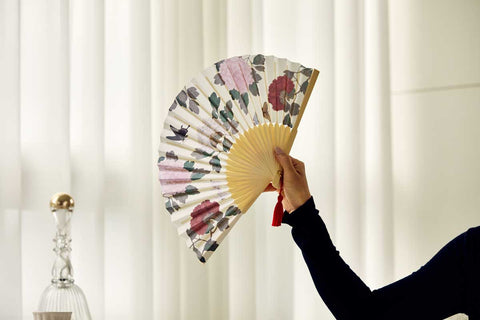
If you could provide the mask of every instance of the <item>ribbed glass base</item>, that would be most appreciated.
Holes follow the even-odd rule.
[[[64,287],[59,286],[52,284],[46,288],[41,297],[38,309],[43,312],[49,311],[50,312],[61,312],[70,311],[72,312],[72,316],[71,320],[91,320],[91,316],[88,307],[85,296],[81,289],[76,284],[70,284]]]

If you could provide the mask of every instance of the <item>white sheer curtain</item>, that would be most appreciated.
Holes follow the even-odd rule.
[[[238,0],[0,0],[0,284],[0,319],[30,319],[43,289],[49,283],[52,260],[51,241],[55,228],[47,206],[51,195],[59,191],[70,192],[76,201],[73,229],[73,260],[76,281],[86,293],[93,319],[333,319],[316,292],[300,253],[291,239],[289,227],[273,228],[269,226],[276,195],[264,194],[241,220],[207,265],[200,265],[178,237],[164,208],[155,164],[160,132],[170,102],[180,88],[191,76],[221,58],[240,54],[261,52],[288,58],[319,69],[321,73],[291,153],[305,162],[312,194],[337,246],[347,261],[370,286],[377,287],[393,279],[392,193],[387,1],[279,0],[250,1]]]

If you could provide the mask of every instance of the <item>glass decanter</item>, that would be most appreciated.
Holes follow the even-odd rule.
[[[52,270],[52,276],[51,285],[46,288],[41,296],[38,311],[48,312],[56,312],[63,311],[72,312],[72,316],[71,320],[92,320],[85,296],[81,289],[74,283],[73,270],[70,258],[71,246],[70,248],[71,239],[70,235],[71,225],[71,221],[74,205],[73,199],[69,194],[60,193],[54,195],[50,202],[50,207],[55,220],[57,229],[55,238],[53,240],[55,244],[54,251],[56,255]]]

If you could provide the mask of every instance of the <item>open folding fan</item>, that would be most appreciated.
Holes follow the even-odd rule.
[[[289,153],[299,124],[312,89],[318,75],[318,71],[284,59],[260,55],[233,57],[216,63],[191,80],[179,93],[170,107],[161,136],[158,164],[159,176],[166,207],[180,234],[186,238],[188,246],[194,251],[201,262],[205,262],[243,213],[247,211],[271,181],[276,188],[280,188],[281,168],[274,158],[274,149],[276,145]],[[273,225],[280,225],[281,218],[275,217]]]

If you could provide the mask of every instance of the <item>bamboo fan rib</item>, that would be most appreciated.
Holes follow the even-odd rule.
[[[193,78],[179,93],[170,107],[162,130],[158,161],[159,177],[166,208],[180,235],[186,239],[187,244],[195,253],[200,261],[204,262],[208,259],[241,216],[246,212],[270,182],[278,188],[281,172],[273,153],[276,145],[289,153],[305,108],[319,72],[288,60],[259,54],[234,57],[220,61]]]

